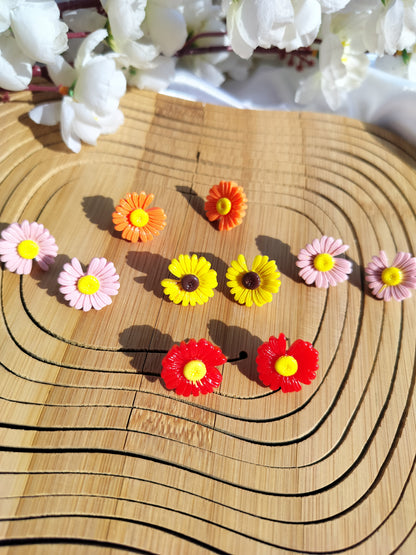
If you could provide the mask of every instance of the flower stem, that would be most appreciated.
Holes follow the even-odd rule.
[[[61,95],[65,95],[68,94],[68,87],[65,87],[61,85],[57,86],[39,85],[33,84],[29,84],[26,90],[34,92],[54,92]]]
[[[68,32],[67,35],[68,39],[84,38],[88,36],[91,33],[85,32]]]
[[[183,46],[180,50],[179,52],[181,52],[187,50],[193,43],[199,39],[204,38],[222,37],[226,36],[226,31],[222,32],[220,31],[216,32],[212,31],[213,32],[204,32],[194,35],[190,36]]]
[[[223,45],[219,45],[217,46],[200,47],[190,48],[185,49],[187,50],[182,49],[175,54],[175,56],[180,57],[191,55],[197,55],[213,53],[220,52],[231,52],[232,50],[231,46]]]

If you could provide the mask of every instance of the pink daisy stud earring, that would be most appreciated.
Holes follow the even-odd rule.
[[[392,265],[389,265],[385,251],[380,251],[379,256],[373,256],[371,261],[365,269],[366,277],[365,278],[372,293],[377,298],[386,301],[394,300],[401,301],[411,296],[410,289],[416,288],[416,258],[412,257],[410,253],[398,252],[393,260]]]
[[[88,311],[92,308],[99,310],[112,302],[111,296],[116,295],[120,286],[119,281],[119,277],[112,262],[107,262],[106,258],[96,258],[92,259],[86,271],[84,272],[78,258],[73,258],[70,263],[66,263],[58,277],[59,289],[71,307]]]
[[[334,286],[348,279],[348,274],[352,273],[352,266],[351,262],[338,256],[348,250],[349,246],[342,243],[341,239],[336,240],[331,237],[324,236],[319,239],[314,239],[311,243],[306,245],[299,253],[296,265],[300,268],[299,275],[309,286],[314,283],[317,288],[328,288],[329,285]]]
[[[310,384],[313,379],[315,379],[318,368],[319,353],[310,343],[299,339],[294,342],[287,351],[286,346],[287,339],[282,332],[277,339],[273,336],[269,338],[269,341],[261,345],[258,349],[258,355],[256,360],[259,377],[263,384],[274,390],[280,389],[284,393],[301,390],[301,383],[306,384]]]
[[[0,242],[0,260],[5,263],[5,267],[10,271],[19,274],[29,274],[32,269],[33,261],[36,261],[42,270],[47,271],[56,258],[58,247],[53,237],[43,225],[35,222],[30,223],[25,219],[21,224],[13,223],[2,231]]]
[[[164,380],[167,389],[176,391],[176,393],[187,397],[191,395],[195,396],[210,393],[222,383],[222,375],[216,367],[224,364],[227,360],[220,348],[215,346],[204,338],[197,341],[193,338],[187,343],[183,342],[179,345],[175,345],[167,354],[162,361],[163,370],[160,377]]]

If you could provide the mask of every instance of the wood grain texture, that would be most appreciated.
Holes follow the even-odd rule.
[[[23,278],[2,269],[0,333],[1,410],[0,447],[0,551],[18,553],[111,553],[127,550],[138,553],[302,553],[407,554],[416,551],[415,396],[415,296],[402,303],[376,301],[364,284],[364,266],[382,247],[391,258],[398,249],[416,254],[416,150],[400,139],[380,129],[331,115],[243,111],[186,102],[144,92],[129,92],[122,101],[126,122],[117,134],[100,138],[97,147],[84,146],[79,156],[66,151],[57,129],[33,125],[28,118],[29,98],[23,94],[0,108],[0,226],[25,219],[42,222],[56,238],[60,253],[48,274],[36,269]],[[228,359],[218,393],[187,400],[167,391],[160,380],[161,360],[174,343],[191,338],[207,338],[221,347]],[[317,380],[294,395],[271,391],[258,382],[255,361],[258,345],[282,331],[288,338],[312,341],[321,354]],[[82,313],[67,306],[55,281],[64,263],[75,256],[85,265],[96,255],[114,261],[122,286],[112,305],[99,312]],[[323,233],[344,239],[354,269],[349,281],[327,291],[306,286],[298,277],[294,261],[301,247]],[[172,257],[193,252],[206,256],[218,273],[219,286],[208,304],[196,308],[176,306],[165,299],[160,285]],[[271,304],[249,309],[234,303],[226,287],[225,270],[241,251],[250,260],[259,252],[277,261],[283,285]],[[151,244],[135,245],[123,241],[112,228],[111,213],[121,197],[133,190],[151,192],[168,216],[168,226]],[[250,206],[242,226],[221,234],[204,218],[203,203],[210,187],[221,179],[236,180],[246,191]]]

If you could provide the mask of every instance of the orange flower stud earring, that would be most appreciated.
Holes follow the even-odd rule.
[[[232,181],[221,181],[218,185],[214,185],[210,190],[205,205],[205,210],[207,218],[211,222],[218,221],[218,230],[230,230],[241,223],[246,212],[247,206],[247,199],[245,194],[243,188]]]
[[[146,242],[152,240],[166,225],[166,216],[163,209],[156,207],[150,208],[150,204],[154,201],[154,194],[147,194],[143,191],[139,194],[135,192],[127,194],[125,198],[121,199],[112,216],[115,229],[122,232],[122,238],[134,243],[137,242]]]

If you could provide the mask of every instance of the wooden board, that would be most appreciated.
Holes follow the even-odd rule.
[[[364,284],[364,266],[382,247],[391,258],[398,249],[416,254],[416,150],[389,132],[332,115],[243,111],[186,102],[150,93],[128,92],[121,105],[127,121],[115,135],[101,137],[96,147],[84,146],[79,156],[66,151],[57,128],[35,126],[27,116],[31,98],[22,94],[0,108],[0,204],[2,229],[14,221],[40,221],[53,233],[60,250],[55,264],[47,274],[37,269],[24,278],[1,270],[0,360],[1,364],[0,549],[16,553],[115,553],[126,549],[140,553],[412,553],[416,550],[415,399],[415,295],[404,303],[376,301]],[[222,368],[224,380],[218,393],[189,400],[167,391],[160,380],[161,360],[174,343],[191,338],[206,338],[220,346],[231,361]],[[278,333],[313,342],[321,355],[317,379],[296,394],[273,393],[258,382],[255,361],[257,346]],[[56,279],[64,263],[75,256],[85,265],[96,255],[114,261],[122,286],[112,305],[99,312],[83,313],[70,308],[59,294]],[[350,281],[328,291],[306,286],[298,277],[294,261],[301,247],[323,233],[344,239],[354,268]],[[165,300],[160,284],[173,257],[194,252],[206,256],[218,273],[220,283],[213,299],[199,308],[182,307]],[[283,283],[273,302],[260,308],[241,307],[232,300],[226,287],[225,270],[240,252],[250,260],[259,252],[277,260]],[[124,241],[112,230],[111,214],[122,195],[133,190],[153,192],[168,216],[168,227],[150,244],[134,245]],[[245,190],[250,204],[243,225],[221,234],[204,218],[203,203],[210,187],[222,179],[237,181]]]

